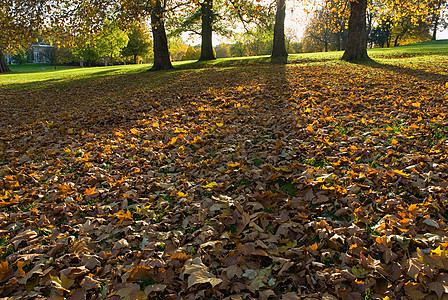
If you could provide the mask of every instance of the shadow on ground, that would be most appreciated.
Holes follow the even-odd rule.
[[[443,83],[448,82],[448,75],[441,74],[419,70],[399,66],[395,65],[385,64],[380,63],[374,60],[355,62],[355,64],[374,68],[378,69],[382,69],[393,72],[398,74],[409,75],[414,77],[419,80],[432,82],[439,83]]]

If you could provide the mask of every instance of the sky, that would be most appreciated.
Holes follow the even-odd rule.
[[[437,39],[439,40],[444,39],[448,39],[448,29],[444,30],[443,32],[439,32],[437,35]]]

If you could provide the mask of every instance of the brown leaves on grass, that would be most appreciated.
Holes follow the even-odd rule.
[[[213,69],[183,73],[145,74],[87,83],[83,86],[47,89],[24,95],[19,91],[7,91],[1,111],[0,182],[0,296],[27,299],[42,297],[137,299],[157,298],[288,299],[337,299],[446,297],[448,260],[447,219],[447,86],[431,80],[385,70],[340,63],[331,67],[306,65],[274,66],[249,66],[245,69]],[[152,90],[146,86],[159,75],[167,82]]]

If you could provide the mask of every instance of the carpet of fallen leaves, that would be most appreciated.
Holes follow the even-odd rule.
[[[30,90],[6,89],[0,92],[0,295],[9,299],[148,299],[423,299],[446,299],[448,291],[448,125],[448,94],[447,75],[384,65],[367,66],[334,62],[326,65],[310,64],[280,66],[252,65],[242,68],[211,68],[160,73],[142,73]]]

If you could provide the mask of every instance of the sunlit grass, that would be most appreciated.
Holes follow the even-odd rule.
[[[7,88],[40,88],[52,85],[66,85],[75,80],[81,82],[86,80],[144,72],[149,70],[151,64],[135,65],[123,65],[107,67],[97,67],[85,68],[47,65],[42,64],[11,65],[11,73],[0,75],[0,87]],[[432,63],[431,71],[441,74],[447,74],[448,70],[444,66],[448,65],[448,40],[438,40],[391,48],[368,49],[369,56],[377,63],[393,65],[414,69],[418,69],[437,59],[440,63],[436,64]],[[265,64],[270,62],[269,56],[254,56],[252,57],[240,57],[224,58],[206,62],[188,61],[174,62],[173,66],[177,69],[198,69],[210,67],[243,67],[249,64]],[[288,63],[339,64],[343,51],[327,52],[292,54],[288,57]]]

